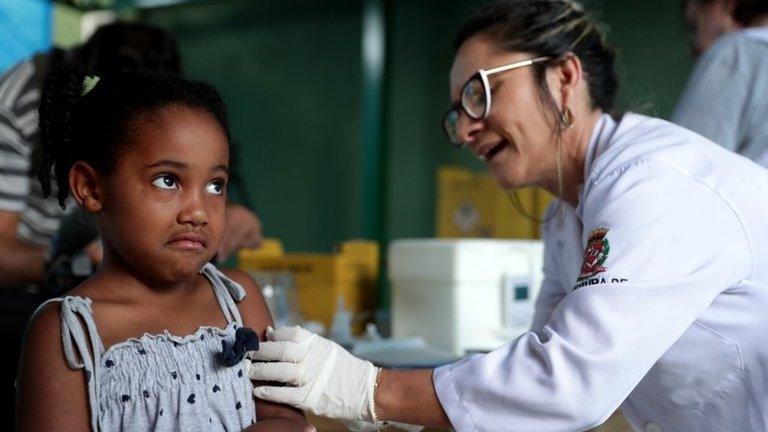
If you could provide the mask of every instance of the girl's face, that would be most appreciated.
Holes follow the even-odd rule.
[[[475,155],[482,158],[501,187],[510,188],[539,184],[555,170],[555,164],[552,121],[545,115],[532,67],[524,67],[489,76],[489,81],[492,97],[491,108],[486,118],[475,120],[462,113],[457,124],[457,134]],[[450,89],[452,102],[458,102],[463,85],[480,69],[488,69],[535,57],[529,53],[508,52],[501,50],[486,36],[478,35],[467,40],[458,50],[450,74]]]
[[[132,269],[150,280],[171,283],[194,278],[205,263],[212,259],[218,248],[223,231],[228,173],[228,145],[225,133],[215,118],[203,110],[176,105],[162,109],[150,118],[144,117],[134,124],[133,132],[134,138],[125,147],[119,158],[113,173],[102,178],[103,186],[102,209],[97,215],[105,248],[105,257]]]

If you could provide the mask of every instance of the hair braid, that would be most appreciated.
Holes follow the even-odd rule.
[[[60,186],[68,184],[68,173],[73,161],[70,160],[72,155],[72,136],[71,113],[80,96],[82,85],[82,76],[77,67],[66,59],[64,50],[55,49],[50,53],[49,70],[43,88],[40,106],[40,131],[43,154],[42,164],[38,174],[38,178],[42,186],[44,196],[48,197],[52,193],[51,172],[53,168],[56,182],[59,186],[57,196],[59,203],[63,208],[68,192],[68,188]]]

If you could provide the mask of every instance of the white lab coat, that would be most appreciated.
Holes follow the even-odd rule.
[[[723,149],[700,136],[665,121],[628,113],[618,124],[605,114],[600,120],[590,142],[585,163],[585,183],[576,209],[562,203],[560,211],[550,209],[550,219],[544,226],[545,251],[544,278],[532,331],[488,354],[474,356],[435,370],[433,378],[438,398],[457,431],[581,431],[602,423],[619,405],[636,430],[689,432],[768,431],[768,170]],[[589,237],[599,228],[596,242],[588,244]]]

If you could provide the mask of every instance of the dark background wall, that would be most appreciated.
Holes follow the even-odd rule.
[[[289,250],[329,252],[337,241],[372,234],[365,228],[366,218],[381,218],[383,239],[433,236],[436,168],[452,163],[482,170],[468,153],[454,150],[446,143],[438,124],[448,102],[447,77],[452,59],[452,35],[479,1],[441,0],[383,0],[387,29],[387,57],[381,121],[383,151],[380,163],[383,168],[381,197],[363,193],[366,130],[362,110],[365,102],[361,62],[362,12],[366,1],[322,0],[219,0],[193,2],[173,7],[145,10],[139,18],[167,28],[179,37],[188,74],[214,83],[222,92],[230,109],[234,131],[242,151],[240,163],[254,206],[262,218],[267,236],[281,238]],[[622,80],[620,108],[665,117],[670,114],[692,64],[677,0],[589,0],[585,5],[610,26],[610,38],[620,50],[618,67]],[[366,213],[371,199],[379,202],[378,214]]]

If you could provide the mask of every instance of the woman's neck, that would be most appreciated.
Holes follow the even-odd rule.
[[[589,143],[596,125],[603,111],[597,110],[587,113],[576,120],[574,125],[563,133],[562,152],[560,156],[560,174],[555,173],[554,177],[546,180],[542,187],[565,202],[575,207],[578,205],[579,197],[584,181],[584,167]]]

